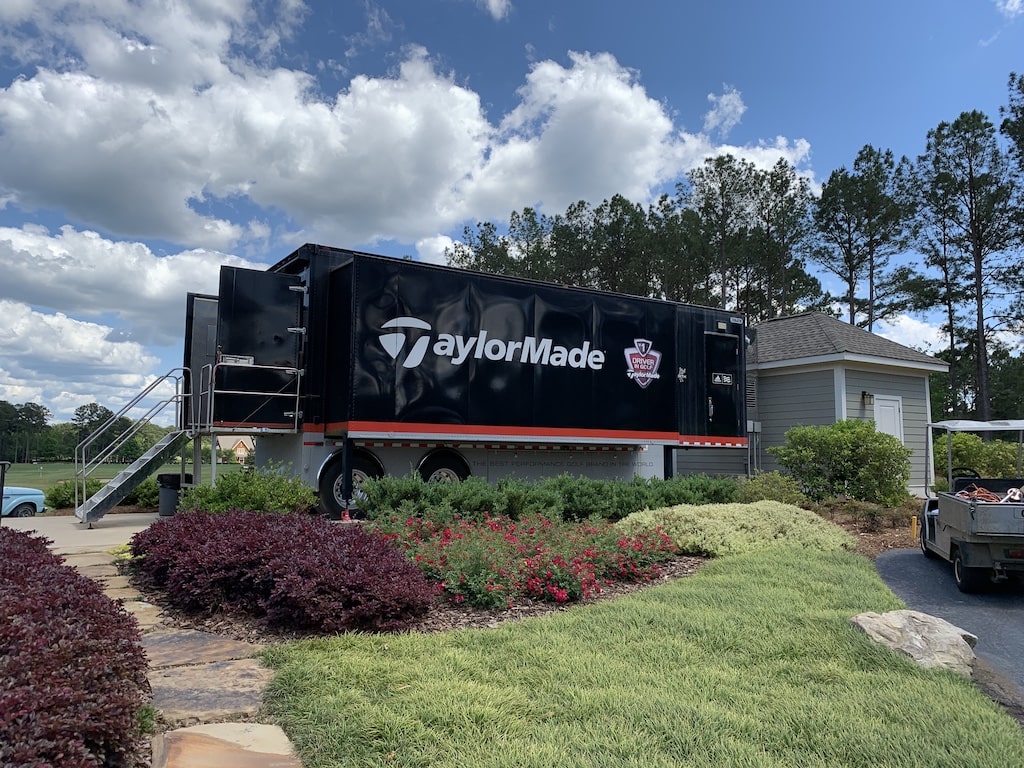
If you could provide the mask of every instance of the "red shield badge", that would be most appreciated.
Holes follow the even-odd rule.
[[[660,378],[658,371],[660,365],[662,354],[653,349],[653,344],[650,340],[642,339],[634,339],[634,347],[625,349],[625,356],[627,364],[627,377],[633,380],[642,388],[647,388],[653,380]]]

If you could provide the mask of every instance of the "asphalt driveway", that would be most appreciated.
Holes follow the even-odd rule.
[[[994,586],[986,592],[975,594],[962,594],[954,583],[950,564],[940,559],[928,559],[917,548],[892,550],[880,554],[875,562],[879,574],[892,591],[907,604],[908,608],[939,617],[978,636],[975,653],[995,670],[1024,691],[1024,586],[1017,582]]]

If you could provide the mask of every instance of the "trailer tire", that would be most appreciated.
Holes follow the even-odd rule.
[[[964,563],[959,548],[954,552],[953,563],[954,580],[959,591],[968,594],[980,591],[988,580],[988,569],[967,567]]]
[[[365,480],[383,477],[384,469],[372,454],[357,452],[352,455],[352,500],[344,499],[344,484],[343,463],[340,457],[330,464],[321,475],[319,485],[321,505],[328,516],[341,518],[349,510],[349,501],[359,501],[358,489]]]
[[[471,473],[468,465],[461,455],[454,451],[448,450],[437,450],[425,456],[419,465],[418,470],[424,482],[463,482]]]

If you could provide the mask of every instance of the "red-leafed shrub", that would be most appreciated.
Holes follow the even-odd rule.
[[[0,766],[122,767],[143,764],[140,715],[148,699],[147,663],[134,618],[103,594],[98,584],[67,566],[47,549],[49,541],[7,528],[0,528]]]
[[[164,591],[173,605],[192,612],[210,614],[218,611],[243,612],[272,626],[327,631],[359,630],[386,631],[402,629],[427,610],[435,592],[417,567],[381,536],[356,525],[341,524],[305,514],[270,514],[241,510],[217,513],[187,512],[156,521],[131,541],[135,572],[144,582]]]

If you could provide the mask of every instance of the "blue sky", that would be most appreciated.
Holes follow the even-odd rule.
[[[214,292],[220,264],[266,266],[308,241],[436,261],[467,224],[504,218],[528,205],[555,214],[581,198],[595,204],[617,192],[644,204],[710,156],[729,151],[766,167],[784,156],[817,186],[867,143],[913,157],[923,152],[928,129],[975,108],[997,121],[1011,71],[1024,71],[1024,3],[1020,0],[868,0],[846,4],[804,0],[756,2],[449,0],[391,2],[304,0],[7,0],[0,5],[0,400],[45,404],[58,422],[70,419],[76,407],[94,401],[116,409],[154,377],[180,364],[186,292]],[[926,318],[901,318],[882,330],[893,339],[928,349],[937,339]]]

